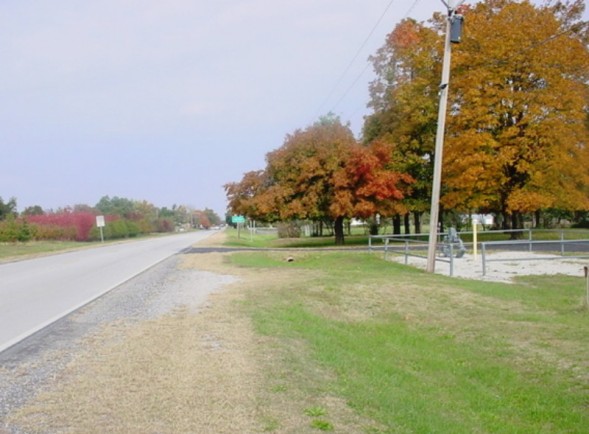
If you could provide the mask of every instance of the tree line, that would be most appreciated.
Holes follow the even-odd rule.
[[[207,229],[222,222],[220,218],[212,209],[197,210],[183,205],[174,205],[170,208],[165,207],[159,208],[149,202],[117,197],[103,196],[95,206],[81,204],[55,210],[45,210],[38,205],[25,208],[22,212],[18,213],[16,197],[5,202],[0,196],[0,242],[9,242],[37,240],[55,240],[92,241],[101,239],[100,231],[96,224],[96,216],[103,215],[106,223],[102,235],[107,239],[128,238],[153,233],[161,233],[192,229]]]
[[[441,225],[455,216],[473,213],[493,213],[501,228],[522,228],[525,217],[532,216],[536,225],[542,224],[543,216],[556,216],[582,223],[586,222],[589,209],[589,49],[589,24],[581,19],[585,6],[582,0],[548,2],[541,5],[511,0],[486,0],[456,11],[464,16],[465,24],[461,43],[453,46],[451,83],[441,84],[450,87],[443,162],[440,207]],[[335,223],[336,243],[343,243],[343,220],[349,218],[392,217],[394,232],[400,233],[402,219],[407,227],[411,215],[418,232],[424,215],[430,206],[441,69],[447,16],[437,13],[427,22],[406,19],[397,24],[378,51],[370,57],[376,77],[370,84],[369,114],[365,119],[361,139],[356,139],[348,126],[331,114],[311,125],[288,135],[281,147],[266,155],[266,169],[245,173],[241,181],[225,184],[230,211],[258,220],[267,221],[302,219],[331,221]]]

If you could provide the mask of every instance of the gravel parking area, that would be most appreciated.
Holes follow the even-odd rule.
[[[141,274],[79,310],[37,333],[18,344],[0,353],[0,434],[20,434],[24,432],[17,427],[6,425],[6,415],[23,405],[40,391],[56,381],[67,364],[75,358],[87,339],[109,324],[120,322],[133,323],[157,318],[181,306],[196,309],[203,305],[209,295],[225,285],[233,282],[236,278],[194,269],[178,269],[179,256],[174,256]]]
[[[486,257],[487,261],[485,273],[483,274],[482,258],[479,253],[476,258],[471,254],[466,254],[460,258],[455,258],[453,264],[453,277],[510,283],[513,283],[513,277],[528,275],[555,275],[559,274],[584,277],[584,266],[589,266],[589,259],[570,258],[543,253],[537,254],[526,252],[508,251],[510,252],[499,252],[487,253]],[[439,260],[436,263],[435,272],[439,274],[450,275],[450,263]],[[426,258],[408,257],[408,265],[426,269]],[[394,255],[391,260],[401,263],[405,263],[404,255]]]

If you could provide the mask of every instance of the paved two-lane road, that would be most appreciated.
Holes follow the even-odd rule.
[[[0,264],[0,352],[49,324],[93,300],[152,266],[214,233],[207,231],[181,234],[104,246],[9,263]]]

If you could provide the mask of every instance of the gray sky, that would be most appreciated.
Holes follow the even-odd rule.
[[[16,196],[19,210],[37,204],[49,210],[81,203],[94,206],[103,195],[150,201],[157,206],[187,205],[197,208],[211,208],[223,216],[225,209],[224,183],[240,180],[243,172],[265,168],[264,154],[281,146],[286,134],[307,126],[331,109],[359,133],[368,100],[368,82],[373,78],[372,67],[366,68],[368,56],[374,53],[397,22],[408,15],[423,21],[444,8],[440,0],[393,0],[366,0],[1,0],[0,11],[0,196],[5,200]],[[340,78],[372,30],[373,34],[343,78]],[[383,20],[375,26],[386,10]]]

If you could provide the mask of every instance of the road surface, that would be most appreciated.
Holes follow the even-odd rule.
[[[9,263],[0,264],[0,352],[62,317],[86,304],[161,261],[203,239],[215,232],[204,231],[187,233],[104,246]]]

